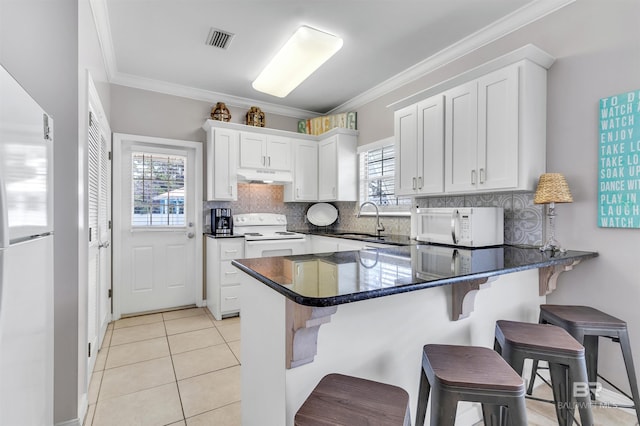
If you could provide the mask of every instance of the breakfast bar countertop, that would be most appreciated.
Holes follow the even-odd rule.
[[[469,249],[424,244],[410,246],[330,253],[234,260],[232,264],[246,273],[297,304],[316,307],[332,306],[429,288],[469,282],[530,269],[570,267],[584,260],[597,257],[599,253],[586,251],[542,252],[536,248],[524,248],[508,245],[486,248]],[[313,273],[304,274],[304,268],[315,268]],[[330,274],[317,273],[320,270],[330,270]]]

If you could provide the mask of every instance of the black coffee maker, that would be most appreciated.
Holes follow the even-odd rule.
[[[212,233],[218,235],[233,235],[233,220],[231,212],[231,209],[225,208],[216,208],[211,210],[211,219]]]

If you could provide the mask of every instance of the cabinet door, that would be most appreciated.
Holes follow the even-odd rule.
[[[314,201],[318,199],[318,143],[314,141],[295,141],[294,184],[294,200],[299,201]]]
[[[239,145],[240,147],[240,158],[239,162],[241,168],[261,169],[266,167],[267,160],[266,151],[266,135],[245,132],[241,132]]]
[[[333,136],[325,141],[320,142],[318,155],[319,157],[319,172],[320,174],[318,180],[318,199],[321,201],[331,201],[336,199],[337,195],[337,178],[338,174],[337,165],[337,136]]]
[[[477,81],[457,87],[445,93],[445,192],[454,192],[475,190],[477,186],[478,174],[476,165],[477,157],[477,136],[478,132],[477,119]]]
[[[237,156],[238,132],[227,129],[213,129],[213,137],[210,141],[208,148],[208,173],[209,177],[208,188],[208,200],[237,200]]]
[[[291,140],[285,137],[271,136],[267,136],[266,163],[267,168],[275,170],[291,171]]]
[[[518,123],[519,117],[518,66],[511,66],[478,79],[478,189],[485,190],[504,188],[514,188],[518,186],[518,158],[519,134]]]
[[[398,163],[395,168],[395,193],[398,195],[414,195],[417,185],[418,171],[417,173],[419,144],[417,138],[417,109],[415,104],[395,112],[394,120],[395,148],[395,153]]]
[[[418,124],[417,122],[418,140],[417,149],[414,153],[418,162],[417,177],[417,193],[423,195],[441,193],[444,191],[444,95],[437,95],[417,104]]]

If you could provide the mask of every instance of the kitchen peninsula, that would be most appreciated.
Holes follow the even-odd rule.
[[[405,389],[411,397],[411,413],[415,413],[422,348],[425,343],[447,343],[492,347],[495,321],[501,319],[537,322],[538,308],[555,286],[558,275],[583,261],[598,256],[593,252],[543,253],[536,249],[505,246],[469,250],[430,245],[414,245],[403,247],[281,257],[235,260],[233,265],[245,272],[242,277],[242,378],[243,424],[292,425],[294,414],[319,380],[329,372],[341,373],[397,385]],[[463,405],[458,420],[472,422],[480,417],[475,406]]]

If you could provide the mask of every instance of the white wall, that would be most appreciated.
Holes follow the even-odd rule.
[[[117,85],[111,85],[111,118],[110,122],[113,132],[204,142],[207,135],[202,128],[205,121],[210,118],[210,113],[213,103],[191,99]],[[273,114],[266,114],[266,127],[297,132],[297,119]],[[231,123],[244,123],[246,110],[227,105],[232,115]]]
[[[81,424],[89,374],[86,369],[87,342],[86,335],[87,236],[86,221],[86,164],[84,160],[86,140],[83,136],[86,123],[84,108],[86,101],[86,70],[91,72],[103,103],[108,113],[110,90],[89,6],[87,0],[59,0],[55,2],[46,2],[39,0],[0,0],[0,62],[7,68],[54,119],[54,189],[55,267],[54,278],[55,328],[54,419],[56,423],[69,422]]]
[[[572,249],[599,251],[600,257],[577,266],[574,270],[561,275],[558,290],[549,297],[550,303],[583,304],[603,310],[628,322],[634,354],[636,369],[640,368],[640,316],[637,305],[640,295],[637,248],[640,243],[640,229],[606,229],[597,227],[598,117],[598,102],[601,98],[640,88],[640,31],[638,25],[640,2],[636,0],[579,0],[554,14],[546,17],[451,63],[420,79],[359,109],[358,118],[360,133],[359,143],[364,144],[393,134],[393,112],[386,109],[387,105],[529,43],[533,43],[557,58],[548,75],[547,171],[565,173],[576,202],[558,206],[557,237],[564,246]],[[626,377],[618,345],[602,342],[600,368],[605,376],[626,387]]]
[[[55,240],[54,277],[55,327],[54,420],[58,422],[76,418],[78,409],[78,276],[80,257],[78,246],[79,231],[78,226],[78,64],[77,0],[40,1],[36,0],[0,0],[0,61],[7,68],[54,119],[54,187],[55,195],[54,216]]]

